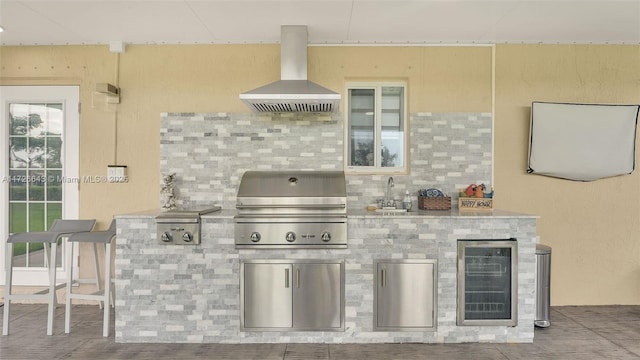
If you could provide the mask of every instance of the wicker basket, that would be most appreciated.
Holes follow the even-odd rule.
[[[419,196],[418,201],[418,205],[419,209],[424,210],[451,210],[451,197],[427,197]]]

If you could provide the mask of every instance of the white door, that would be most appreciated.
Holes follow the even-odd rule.
[[[79,86],[0,86],[0,93],[0,192],[0,246],[0,281],[4,282],[6,241],[11,232],[43,231],[49,228],[54,219],[78,219],[78,194],[79,176],[78,171],[79,139]],[[26,244],[14,244],[14,262],[13,285],[48,285],[44,252],[40,243]],[[66,277],[64,256],[66,252],[63,245],[59,250],[57,265],[58,270],[57,279],[63,281]]]

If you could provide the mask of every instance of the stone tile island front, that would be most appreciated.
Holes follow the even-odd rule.
[[[201,245],[164,245],[157,240],[155,211],[117,216],[116,275],[116,342],[203,343],[458,343],[466,342],[525,343],[533,342],[535,309],[535,276],[536,216],[494,210],[490,212],[428,211],[414,211],[402,214],[381,214],[355,210],[348,213],[348,248],[341,249],[236,249],[234,242],[233,210],[224,209],[220,212],[202,216]],[[312,259],[324,262],[344,264],[343,290],[343,327],[334,331],[249,331],[241,329],[241,264],[248,262],[301,262]],[[458,325],[458,240],[493,240],[516,239],[517,253],[515,325]],[[403,260],[423,260],[432,266],[434,275],[433,323],[427,328],[393,328],[386,330],[374,325],[377,272],[374,264]],[[414,302],[416,307],[422,306],[422,299]]]

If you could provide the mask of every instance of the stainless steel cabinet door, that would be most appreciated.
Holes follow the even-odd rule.
[[[410,330],[416,328],[432,328],[434,324],[434,263],[406,263],[378,262],[376,269],[377,273],[376,279],[377,283],[376,290],[376,328],[383,330],[389,330],[389,328],[398,328]]]
[[[312,263],[310,264],[294,264],[293,314],[294,324],[294,329],[328,329],[341,327],[341,301],[342,297],[341,274],[341,263]]]
[[[244,328],[290,328],[292,324],[292,264],[265,263],[244,263]]]

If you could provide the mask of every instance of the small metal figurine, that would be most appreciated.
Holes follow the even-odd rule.
[[[176,208],[175,200],[174,187],[174,180],[176,173],[171,173],[163,177],[163,184],[161,189],[161,193],[163,200],[163,209],[172,210]]]

